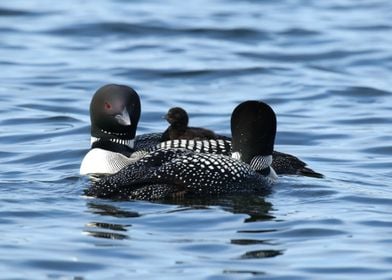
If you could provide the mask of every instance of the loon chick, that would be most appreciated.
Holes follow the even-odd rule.
[[[104,86],[97,90],[92,99],[90,105],[91,135],[91,148],[82,161],[80,169],[80,174],[84,175],[91,174],[103,174],[114,173],[131,162],[137,157],[138,153],[131,155],[134,151],[134,140],[138,123],[140,116],[140,99],[137,93],[132,88],[122,85],[109,84]]]
[[[170,125],[162,135],[161,141],[165,141],[177,139],[184,139],[201,140],[216,139],[217,135],[212,131],[204,128],[192,127],[188,127],[189,118],[187,112],[183,108],[179,107],[172,107],[164,117],[168,121]]]
[[[273,149],[276,131],[276,117],[271,107],[261,101],[246,101],[237,106],[233,111],[231,119],[232,141],[232,157],[216,154],[199,153],[189,150],[176,148],[155,150],[111,176],[106,177],[95,183],[84,192],[88,195],[102,198],[125,199],[160,200],[165,199],[214,196],[237,194],[264,194],[275,181],[277,177],[271,166]]]

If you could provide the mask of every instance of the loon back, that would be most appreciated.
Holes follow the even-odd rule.
[[[197,152],[220,154],[230,156],[232,152],[231,145],[231,138],[223,135],[218,135],[219,139],[211,140],[176,140],[161,142],[160,141],[162,133],[150,133],[136,136],[135,143],[135,151],[148,151],[150,152],[159,149],[182,148]],[[293,155],[277,151],[273,151],[272,155],[273,159],[271,166],[279,175],[298,175],[319,178],[323,178],[323,175],[309,168],[306,163],[301,160],[297,157]]]

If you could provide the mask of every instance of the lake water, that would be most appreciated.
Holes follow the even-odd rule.
[[[0,3],[0,169],[0,279],[7,279],[371,279],[392,279],[392,97],[391,88],[392,66],[392,2],[387,0],[361,1],[338,0],[324,1],[299,0],[261,1],[204,0],[196,1],[140,1],[110,0],[86,1],[14,0]],[[262,99],[276,110],[278,121],[277,150],[294,154],[325,175],[324,179],[289,176],[281,176],[272,193],[266,196],[179,204],[162,204],[139,201],[119,202],[87,198],[82,195],[89,182],[78,174],[81,160],[89,148],[89,103],[94,91],[106,83],[119,83],[133,86],[142,98],[142,115],[137,134],[162,131],[168,125],[160,118],[171,106],[183,106],[190,114],[190,125],[207,127],[221,133],[230,134],[230,113],[239,102],[249,99]]]

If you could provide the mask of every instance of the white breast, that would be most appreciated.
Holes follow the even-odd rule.
[[[130,158],[118,153],[113,152],[98,148],[94,148],[88,152],[82,161],[80,169],[80,175],[97,174],[112,174],[117,172],[124,167],[136,161],[142,157],[144,153],[133,153]]]

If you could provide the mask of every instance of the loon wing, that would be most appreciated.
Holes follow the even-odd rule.
[[[298,158],[292,155],[285,153],[274,151],[273,154],[273,161],[271,165],[277,174],[299,175],[318,178],[323,178],[324,176],[308,167],[306,163],[302,161]]]

